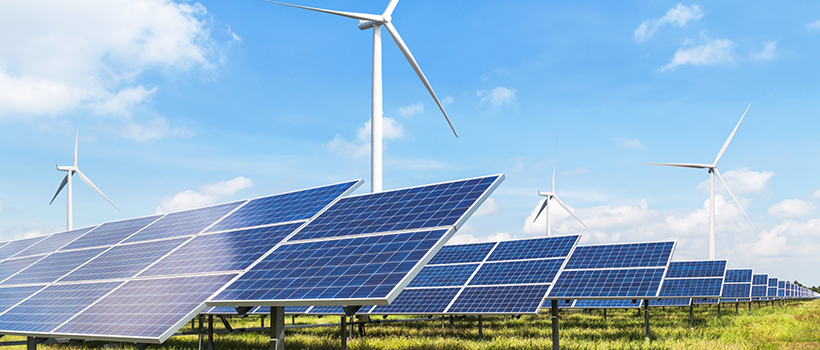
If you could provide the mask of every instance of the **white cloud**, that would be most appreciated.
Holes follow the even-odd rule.
[[[440,100],[440,101],[443,106],[447,106],[453,103],[454,101],[454,97],[451,95],[449,95]]]
[[[186,126],[176,127],[171,127],[165,119],[166,118],[158,117],[145,124],[141,124],[131,121],[121,129],[121,135],[128,138],[140,141],[145,141],[159,139],[170,136],[189,137],[194,134]]]
[[[417,102],[419,103],[415,103],[408,106],[400,107],[399,110],[399,115],[403,116],[404,117],[410,117],[423,112],[424,110],[424,104],[421,102]]]
[[[370,154],[371,121],[369,119],[364,125],[358,129],[357,137],[354,141],[349,141],[338,133],[327,145],[329,150],[338,154],[353,158],[358,158]],[[385,116],[383,120],[382,136],[384,140],[394,140],[404,138],[404,126],[393,119]]]
[[[157,86],[148,87],[134,82],[143,72],[172,70],[185,71],[195,68],[211,69],[219,59],[220,50],[211,37],[209,13],[202,4],[164,0],[93,0],[78,2],[33,0],[6,3],[0,17],[0,32],[15,34],[0,36],[0,90],[5,91],[0,97],[0,115],[52,115],[73,110],[77,107],[81,94],[94,114],[125,115],[156,91]]]
[[[810,30],[820,30],[820,20],[815,20],[817,21],[812,22],[807,25],[807,29]]]
[[[769,256],[781,254],[786,250],[787,242],[787,238],[781,235],[792,225],[789,223],[783,223],[768,231],[761,231],[758,236],[760,240],[753,244],[753,252],[758,255]]]
[[[816,208],[816,204],[799,199],[788,199],[772,205],[768,209],[768,213],[773,216],[783,219],[790,218],[798,218],[807,216],[813,214]]]
[[[812,198],[816,199],[820,199],[820,190],[816,190],[812,195]]]
[[[167,197],[163,199],[160,206],[155,209],[156,213],[164,213],[205,206],[215,203],[220,197],[232,195],[240,190],[254,186],[253,180],[240,176],[231,180],[225,181],[224,180],[217,183],[204,185],[198,191],[190,190],[183,191],[178,193],[172,197]]]
[[[681,27],[685,27],[689,21],[698,21],[703,15],[703,11],[699,5],[686,6],[679,2],[676,6],[668,10],[664,16],[660,18],[654,18],[643,22],[634,32],[634,38],[636,42],[642,42],[652,37],[657,30],[662,26],[668,24],[672,24]]]
[[[3,207],[5,202],[1,200],[0,201],[0,212],[2,212],[4,208]]]
[[[495,106],[499,106],[513,102],[515,99],[516,89],[512,89],[501,86],[497,86],[497,87],[490,91],[484,90],[477,91],[477,95],[481,98],[480,103],[482,104],[488,101]]]
[[[617,145],[623,148],[630,149],[643,149],[645,148],[643,144],[637,139],[628,139],[621,137],[617,137],[612,140],[617,144]]]
[[[769,61],[773,60],[777,58],[777,41],[766,41],[763,46],[763,50],[759,52],[752,52],[750,55],[751,59],[758,61]]]
[[[513,236],[508,232],[498,232],[482,237],[477,237],[471,234],[457,234],[452,237],[446,244],[460,244],[475,243],[488,242],[501,241],[514,239],[517,238]]]
[[[492,198],[488,198],[476,211],[473,216],[483,216],[492,214],[498,211],[499,207],[496,201]]]
[[[733,41],[726,39],[712,39],[701,33],[701,44],[695,45],[691,42],[686,44],[685,47],[677,50],[671,61],[660,69],[662,71],[672,71],[683,65],[713,65],[725,63],[732,63],[735,61],[733,51],[735,44]]]
[[[743,194],[760,193],[768,191],[768,185],[770,180],[775,174],[770,171],[753,171],[746,167],[741,169],[728,171],[721,174],[723,178],[732,192],[737,195]],[[699,184],[697,188],[704,191],[709,191],[709,180],[705,180]],[[725,191],[725,188],[720,184],[720,180],[716,178],[716,191]]]

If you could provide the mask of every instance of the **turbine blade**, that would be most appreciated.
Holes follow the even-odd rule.
[[[78,168],[76,172],[85,183],[103,197],[113,206],[119,211],[121,211],[108,197],[104,195],[102,191],[97,188]]]
[[[751,102],[747,107],[739,121],[736,126],[733,130],[719,152],[712,166],[713,167],[715,167],[721,158],[727,148],[729,144],[736,132],[740,124],[748,111],[749,107],[750,108]]]
[[[542,212],[547,208],[550,197],[548,196],[547,196],[544,201],[536,216],[533,221],[534,222],[535,222]]]
[[[741,205],[738,200],[734,195],[722,177],[719,171],[718,171],[716,167],[714,170],[720,180],[723,184],[727,190],[727,191],[731,196],[741,210],[755,229],[756,229],[756,227]]]
[[[679,167],[685,168],[702,169],[707,169],[711,167],[711,166],[706,164],[686,163],[641,163],[639,164],[646,165],[656,165],[660,166]]]
[[[569,213],[575,218],[586,228],[588,228],[583,221],[573,213],[571,209],[565,204],[556,196],[554,197],[560,206],[561,206]]]
[[[378,22],[380,23],[384,21],[383,17],[379,15],[339,11],[330,10],[296,5],[273,1],[267,0],[259,0],[261,1],[280,5],[303,9],[325,13],[361,20]]]
[[[64,188],[68,181],[68,174],[67,174],[62,181],[57,191],[49,204],[50,205],[51,205],[63,188]]]
[[[455,136],[458,138],[458,135],[454,128],[441,103],[434,92],[430,84],[411,53],[409,49],[401,38],[394,26],[389,22],[384,24],[393,39],[415,71],[443,114]]]
[[[383,17],[386,17],[391,16],[399,0],[391,0],[388,6],[383,14]]]

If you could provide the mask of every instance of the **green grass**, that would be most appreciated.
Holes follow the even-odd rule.
[[[820,299],[808,302],[795,302],[782,306],[747,309],[745,304],[741,304],[740,315],[736,317],[734,306],[724,305],[721,321],[716,318],[716,306],[700,306],[695,308],[695,327],[690,329],[688,308],[650,309],[652,341],[645,341],[643,317],[639,317],[636,310],[608,310],[608,321],[603,320],[601,311],[577,312],[562,312],[560,318],[561,349],[813,349],[820,349]],[[350,350],[400,349],[405,350],[430,350],[551,349],[551,324],[547,315],[523,316],[519,319],[499,317],[484,317],[483,340],[479,339],[477,318],[456,319],[451,327],[448,321],[443,329],[441,321],[432,321],[368,325],[366,337],[351,339],[348,343]],[[340,345],[339,327],[286,330],[286,349],[338,349]],[[215,335],[215,349],[268,349],[268,334],[259,332],[219,334]],[[173,337],[160,346],[152,346],[148,349],[197,349],[197,336]],[[259,316],[243,318],[232,318],[231,323],[234,328],[260,326]],[[296,319],[298,324],[339,322],[339,316],[318,318],[303,316]],[[89,342],[77,347],[88,349],[101,348],[107,343]],[[66,345],[39,345],[43,349],[74,349]],[[3,337],[2,341],[23,340],[23,337]],[[218,330],[222,328],[221,322],[216,318],[214,324]],[[5,349],[25,349],[21,346]],[[286,323],[290,324],[290,317],[286,317]],[[190,326],[181,330],[188,331]]]

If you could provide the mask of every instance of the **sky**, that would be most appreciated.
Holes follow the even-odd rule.
[[[751,219],[747,219],[718,180],[716,187],[717,258],[729,259],[729,268],[748,268],[809,286],[820,285],[814,267],[820,264],[820,161],[820,109],[820,2],[704,1],[461,1],[403,0],[398,5],[391,19],[439,96],[460,137],[456,139],[430,96],[385,29],[383,35],[384,133],[384,186],[386,190],[501,173],[507,178],[453,239],[454,243],[545,236],[544,216],[532,222],[556,167],[556,194],[586,223],[588,230],[556,206],[551,227],[555,235],[582,234],[582,244],[676,240],[675,260],[708,259],[708,171],[640,165],[645,162],[711,163],[748,105],[752,105],[717,167]],[[0,76],[0,240],[51,234],[65,229],[66,193],[48,205],[65,174],[54,165],[70,165],[79,120],[79,168],[121,209],[121,213],[74,177],[74,228],[362,178],[366,182],[356,193],[370,191],[369,135],[372,32],[359,30],[355,20],[256,1],[89,0],[70,2],[30,1],[0,4]],[[388,1],[336,0],[300,0],[299,5],[381,14]]]

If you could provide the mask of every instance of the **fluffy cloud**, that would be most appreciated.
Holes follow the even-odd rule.
[[[807,29],[810,30],[820,30],[820,20],[815,20],[817,21],[812,22],[807,25]]]
[[[652,37],[659,28],[667,24],[672,24],[681,27],[686,26],[688,22],[699,20],[703,15],[703,11],[699,5],[686,6],[679,2],[676,6],[668,10],[664,16],[660,18],[654,18],[643,22],[634,32],[634,38],[636,42],[642,42]]]
[[[477,95],[481,98],[480,103],[483,104],[489,101],[492,105],[497,107],[506,104],[512,103],[515,99],[516,89],[512,89],[501,86],[497,86],[497,87],[490,91],[484,90],[477,91]]]
[[[721,174],[731,191],[736,195],[767,192],[770,180],[775,174],[770,171],[753,171],[748,168],[728,171]],[[705,180],[698,185],[698,190],[709,191],[709,180]],[[725,191],[724,187],[720,185],[720,180],[716,178],[716,191]]]
[[[176,211],[205,206],[215,203],[220,197],[229,196],[243,189],[254,186],[253,180],[240,176],[231,180],[225,181],[224,180],[217,183],[204,185],[198,191],[190,190],[183,191],[178,193],[172,197],[167,197],[163,199],[160,206],[156,208],[156,214]]]
[[[777,58],[777,41],[768,41],[763,44],[763,49],[758,52],[753,52],[749,55],[751,59],[757,61],[769,61],[773,60]]]
[[[171,136],[185,137],[189,137],[194,134],[186,126],[176,127],[172,127],[162,116],[149,121],[145,124],[141,124],[131,121],[122,128],[121,135],[127,138],[142,141],[153,140]]]
[[[471,234],[457,234],[452,237],[446,244],[461,244],[474,243],[487,242],[508,240],[516,238],[507,232],[500,232],[481,237],[476,237]]]
[[[771,206],[768,209],[768,214],[782,219],[791,218],[798,218],[807,216],[813,214],[816,208],[816,204],[799,199],[787,199]]]
[[[410,117],[417,114],[422,113],[424,110],[424,104],[421,102],[417,102],[419,103],[415,103],[408,106],[400,107],[399,110],[399,115],[403,116],[404,117]]]
[[[349,141],[339,134],[336,135],[333,140],[326,144],[329,150],[341,155],[353,158],[358,158],[370,154],[371,122],[369,119],[364,125],[358,129],[357,139]],[[383,131],[382,135],[384,140],[395,140],[404,137],[404,127],[392,118],[383,117]]]
[[[623,148],[630,149],[643,149],[646,147],[637,139],[628,139],[620,137],[617,137],[612,140],[617,144],[615,145],[617,145]]]
[[[93,0],[78,2],[55,2],[40,0],[6,3],[0,16],[0,31],[15,34],[0,36],[0,90],[5,91],[0,97],[0,117],[7,115],[26,116],[63,113],[76,108],[82,96],[85,108],[98,115],[113,115],[127,117],[136,106],[143,104],[157,91],[157,86],[147,86],[135,82],[147,71],[188,71],[195,68],[211,69],[224,57],[223,48],[211,37],[210,16],[204,6],[195,2],[177,2],[169,0]],[[232,41],[241,40],[231,32]]]
[[[661,67],[660,71],[672,71],[683,65],[713,65],[727,63],[733,63],[735,60],[733,50],[736,44],[732,41],[727,39],[713,39],[701,33],[701,39],[699,45],[692,42],[687,43],[685,47],[677,50],[672,59],[667,65]]]
[[[498,211],[499,207],[496,201],[492,198],[488,198],[476,211],[473,216],[483,216],[492,214]]]

